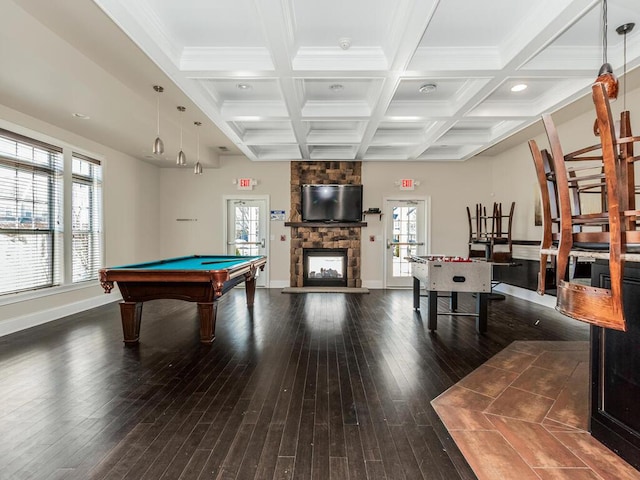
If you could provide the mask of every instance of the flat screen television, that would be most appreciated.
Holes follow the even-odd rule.
[[[306,184],[301,186],[301,211],[302,221],[311,222],[362,222],[363,185],[343,184],[345,185],[329,184]]]

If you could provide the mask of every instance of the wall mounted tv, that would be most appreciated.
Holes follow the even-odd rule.
[[[302,221],[311,222],[362,222],[363,185],[343,184],[345,185],[329,184],[306,184],[301,186],[301,210]]]

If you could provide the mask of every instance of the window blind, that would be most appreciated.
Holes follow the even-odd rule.
[[[72,160],[72,282],[78,282],[96,279],[102,264],[102,172],[100,162],[73,152]]]
[[[63,240],[62,195],[63,181],[62,177],[63,157],[61,148],[0,129],[0,294],[10,293],[53,286],[61,283],[62,244]]]

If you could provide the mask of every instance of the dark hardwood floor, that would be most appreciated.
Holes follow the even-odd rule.
[[[475,478],[429,402],[515,340],[588,340],[588,327],[546,308],[510,297],[489,304],[489,332],[477,335],[474,318],[439,316],[437,334],[426,330],[426,298],[422,302],[423,316],[413,311],[411,290],[372,290],[370,294],[283,294],[279,289],[257,290],[254,311],[247,309],[243,289],[235,289],[221,300],[218,313],[217,337],[212,347],[199,344],[196,305],[186,302],[163,300],[144,304],[140,346],[124,347],[117,303],[0,338],[0,479],[9,479],[385,479],[471,479]],[[460,310],[474,311],[474,298],[460,293]]]

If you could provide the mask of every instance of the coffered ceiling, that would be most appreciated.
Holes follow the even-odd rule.
[[[253,160],[337,159],[375,161],[461,161],[480,153],[494,154],[541,132],[539,116],[548,111],[565,117],[590,110],[589,88],[602,62],[600,0],[490,0],[178,0],[4,0],[0,2],[0,65],[0,104],[162,167],[174,167],[184,124],[184,149],[192,166],[200,144],[204,167],[219,165],[219,158],[243,154]],[[640,57],[640,0],[608,0],[608,57],[619,77],[624,70],[623,37],[614,30],[623,23],[635,22],[638,26],[627,37],[628,88],[640,88]],[[166,150],[164,155],[151,155],[151,145],[156,135],[156,99],[153,84],[166,87],[160,98],[161,131]],[[527,84],[525,91],[511,92],[515,84]],[[176,109],[177,105],[187,106],[183,116]],[[199,130],[194,127],[195,120],[204,123]],[[613,109],[623,108],[619,99]]]
[[[480,1],[470,0],[135,0],[94,0],[127,35],[180,87],[239,149],[252,160],[465,160],[538,120],[543,112],[553,111],[586,94],[602,62],[601,3],[596,0]],[[623,37],[614,31],[619,24],[640,21],[639,0],[610,0],[608,7],[608,57],[619,76],[623,69]],[[627,69],[633,69],[640,61],[640,26],[627,36]],[[510,89],[521,83],[528,87],[515,93]]]

